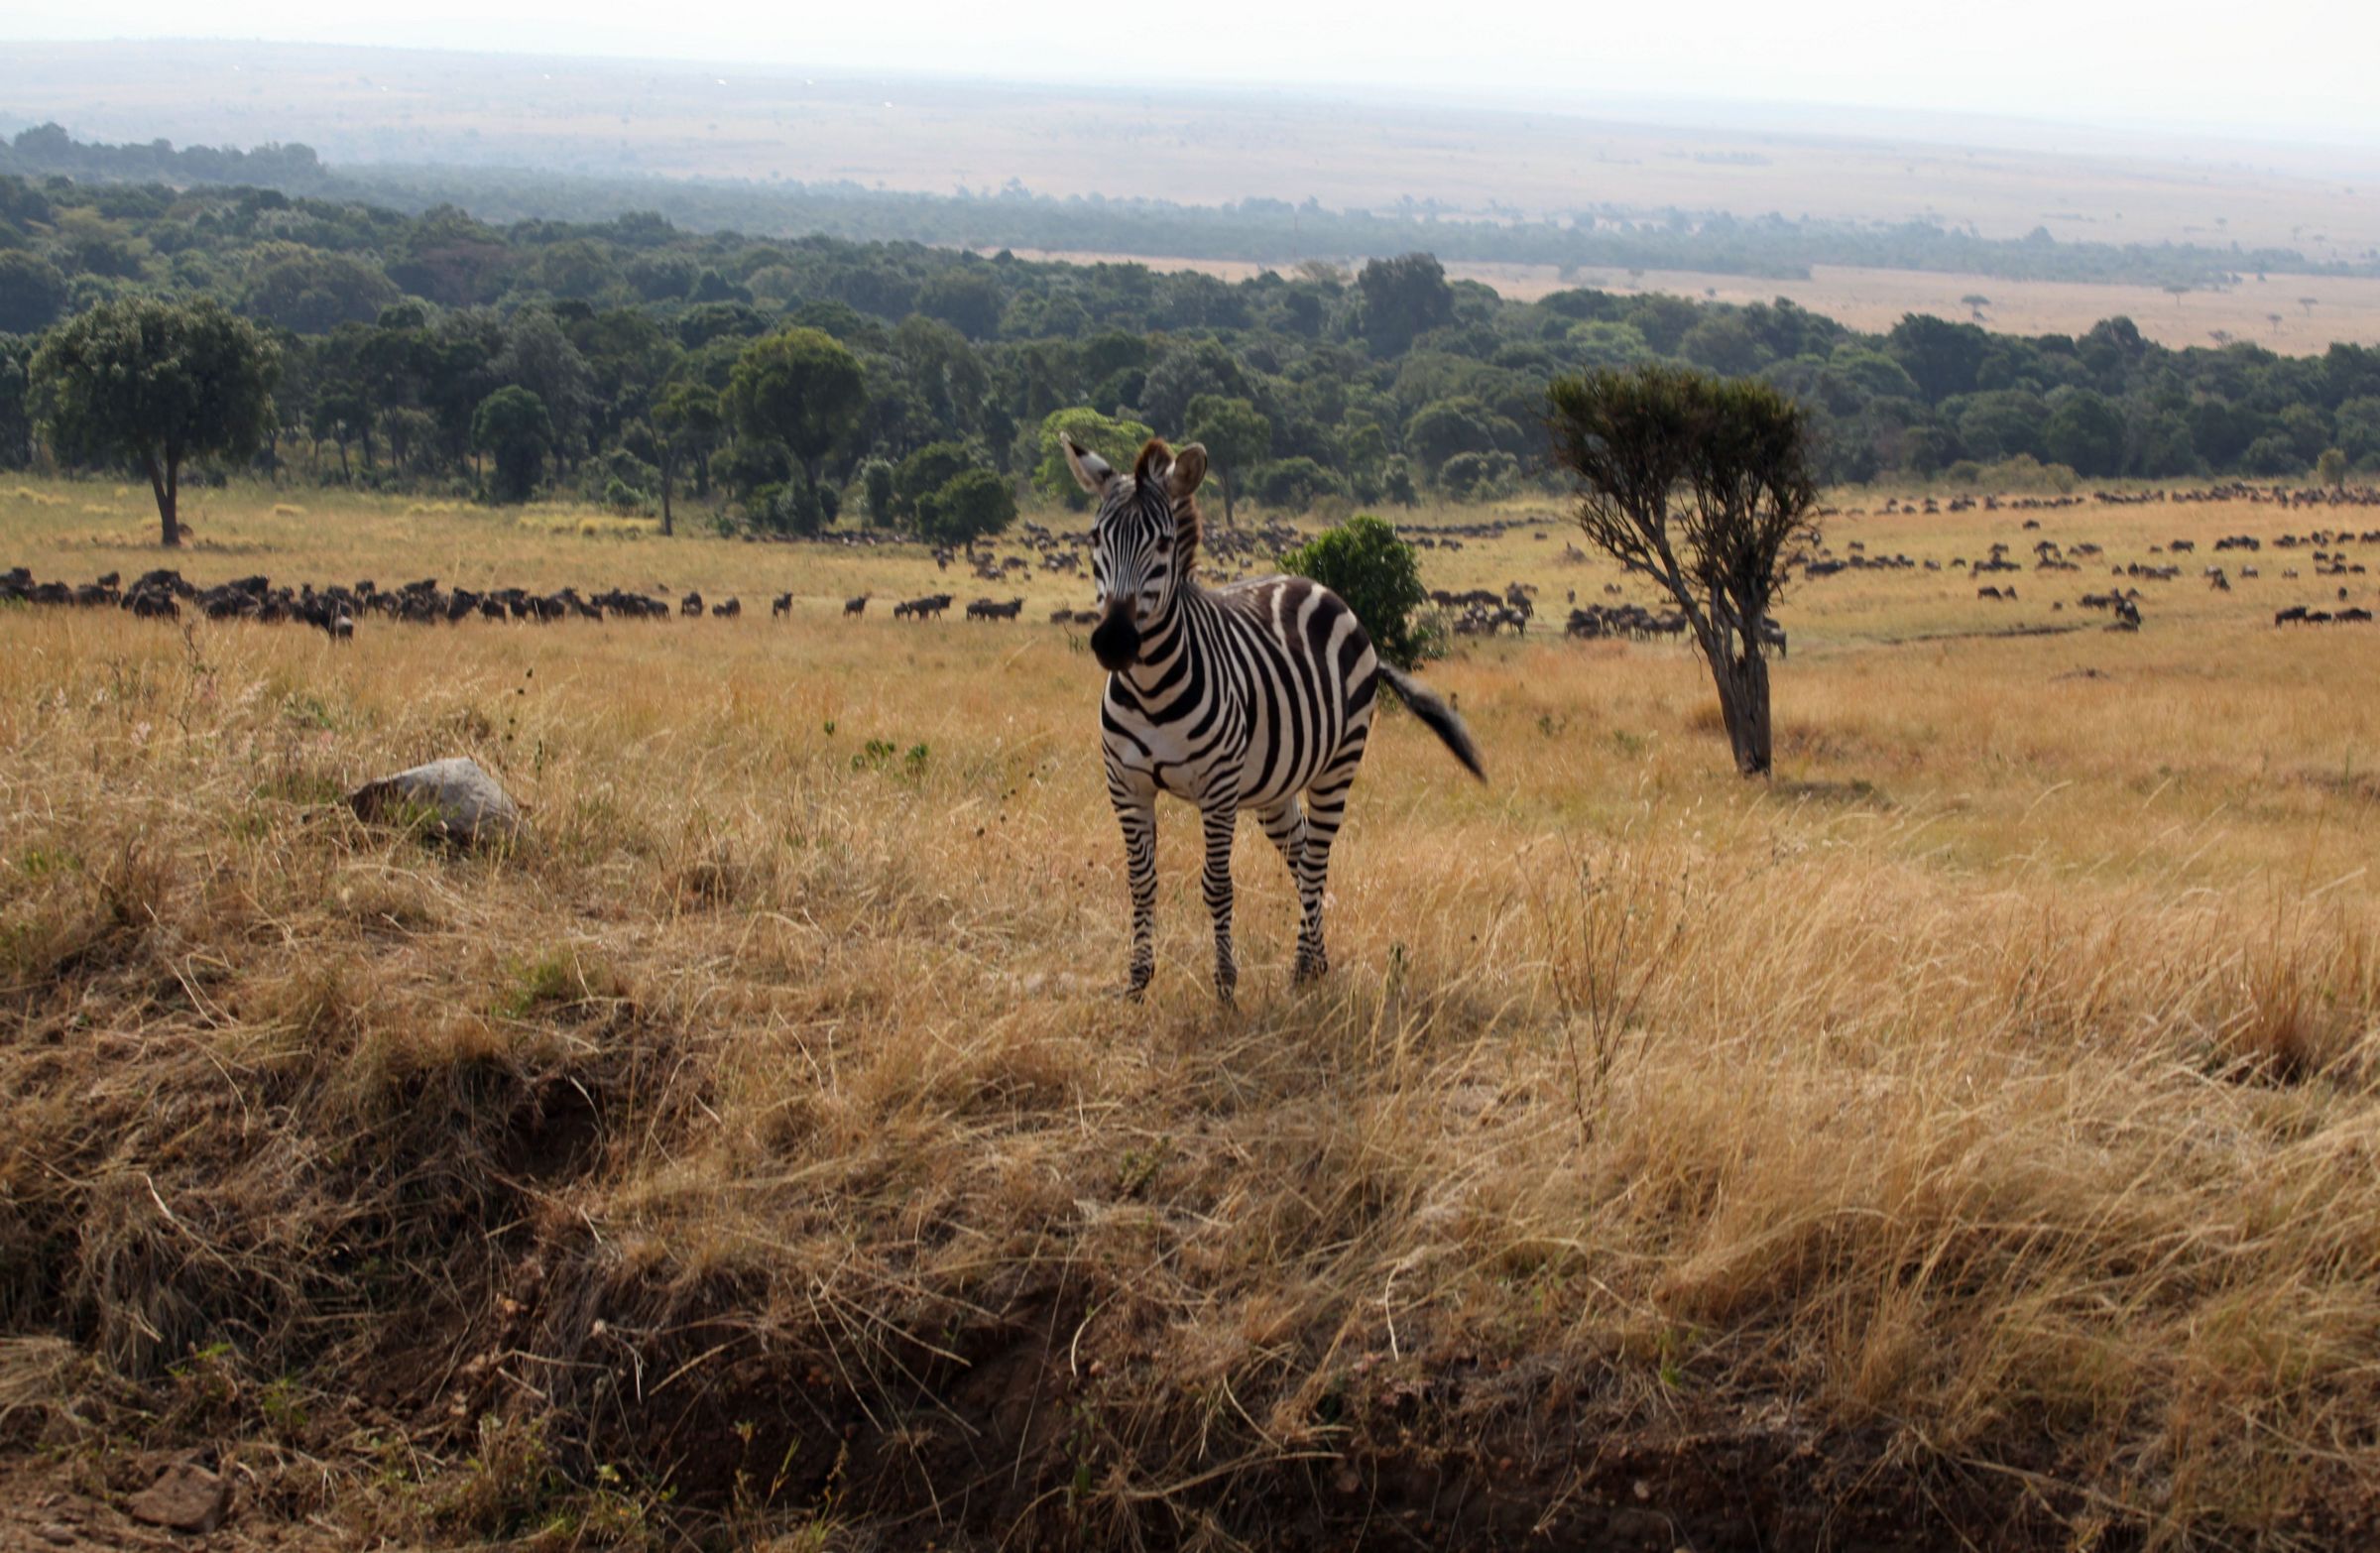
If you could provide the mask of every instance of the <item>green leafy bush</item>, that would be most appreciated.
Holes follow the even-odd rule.
[[[1381,657],[1400,668],[1411,669],[1426,657],[1442,656],[1443,637],[1418,615],[1428,601],[1413,546],[1398,538],[1392,526],[1376,517],[1359,514],[1280,558],[1282,570],[1323,583],[1352,607]]]

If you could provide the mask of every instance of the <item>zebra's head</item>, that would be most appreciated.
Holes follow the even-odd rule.
[[[1067,437],[1061,442],[1075,477],[1098,505],[1093,532],[1093,569],[1101,618],[1090,639],[1095,657],[1110,672],[1124,671],[1140,658],[1144,644],[1164,641],[1180,587],[1191,575],[1201,533],[1194,497],[1208,467],[1205,449],[1197,443],[1175,450],[1158,438],[1144,444],[1130,476],[1121,475],[1102,458]]]

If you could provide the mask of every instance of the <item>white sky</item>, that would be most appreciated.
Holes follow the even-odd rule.
[[[831,0],[828,4],[723,0],[671,7],[598,0],[384,0],[359,6],[327,0],[101,0],[85,5],[0,0],[0,110],[8,104],[5,41],[193,37],[675,59],[1122,84],[1241,82],[1416,89],[1533,106],[1590,108],[1612,95],[1884,107],[2380,146],[2380,3],[2346,0],[2002,0],[1965,6],[1907,0],[1640,0],[1601,5],[1573,0],[1206,0],[1158,9],[1035,0]]]

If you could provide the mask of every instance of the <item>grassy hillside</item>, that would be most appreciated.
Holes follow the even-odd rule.
[[[1732,777],[1707,681],[1674,646],[1475,642],[1428,676],[1461,698],[1493,778],[1478,788],[1409,718],[1382,724],[1334,860],[1331,980],[1290,992],[1293,893],[1260,836],[1241,839],[1241,1007],[1215,1006],[1188,811],[1161,809],[1159,975],[1144,1005],[1123,1005],[1124,870],[1095,755],[1096,667],[1067,630],[1034,621],[1086,585],[1035,580],[1021,626],[842,621],[840,598],[923,591],[941,577],[921,552],[647,538],[567,512],[443,511],[237,489],[202,495],[191,578],[442,579],[739,591],[743,621],[412,628],[371,618],[344,647],[298,627],[142,623],[115,611],[0,609],[0,1443],[12,1482],[116,1502],[171,1449],[207,1447],[239,1486],[233,1535],[259,1541],[712,1542],[846,1547],[1519,1545],[2340,1545],[2370,1515],[2380,1370],[2380,1189],[2372,1175],[2380,928],[2380,630],[2273,628],[2271,610],[2334,593],[2267,548],[2256,580],[2144,584],[2144,631],[2109,635],[2072,599],[2106,576],[2024,572],[2016,605],[1980,602],[1963,571],[1850,572],[1797,589],[1773,784]],[[2174,538],[2334,527],[2336,518],[2237,504],[2051,512],[1838,516],[1830,544],[1947,561],[2047,537],[2132,562]],[[356,780],[447,753],[477,757],[528,805],[535,834],[509,855],[461,855],[356,824],[334,800]],[[74,580],[157,564],[139,492],[0,484],[0,561]],[[1545,615],[1613,581],[1550,521],[1424,559],[1433,587],[1537,582]],[[0,1530],[47,1514],[13,1493]],[[750,611],[790,588],[789,622]]]

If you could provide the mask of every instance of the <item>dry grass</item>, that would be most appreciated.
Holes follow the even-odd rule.
[[[814,1545],[1207,1545],[1514,1539],[1830,1542],[2335,1546],[2365,1523],[2380,1458],[2380,1191],[2371,1174],[2380,1017],[2373,636],[2259,627],[2270,602],[2180,586],[2139,636],[1962,637],[2011,623],[1945,574],[1848,575],[1808,589],[1780,685],[1778,781],[1734,781],[1692,663],[1672,648],[1495,643],[1431,670],[1470,715],[1495,779],[1479,790],[1406,719],[1384,724],[1336,862],[1333,979],[1291,994],[1292,894],[1260,837],[1242,839],[1242,1009],[1211,1002],[1191,826],[1164,814],[1159,982],[1139,1008],[1107,998],[1125,954],[1121,868],[1090,734],[1097,670],[1057,628],[841,624],[829,601],[931,577],[918,555],[581,538],[564,526],[238,492],[208,497],[192,574],[515,576],[801,594],[792,623],[363,630],[346,650],[295,628],[158,627],[109,614],[0,612],[0,1437],[120,1488],[140,1450],[210,1439],[240,1463],[260,1517],[315,1518],[343,1538],[814,1539]],[[365,776],[449,752],[476,755],[531,807],[535,838],[507,856],[457,856],[357,826],[330,799]],[[50,486],[0,508],[10,548],[46,575],[144,563]],[[1555,528],[1429,559],[1444,585],[1519,576],[1598,597],[1606,570],[1556,564]],[[2306,528],[2262,509],[2053,518],[2122,560],[2151,537]],[[1837,539],[1973,555],[2015,518],[1843,519]]]

